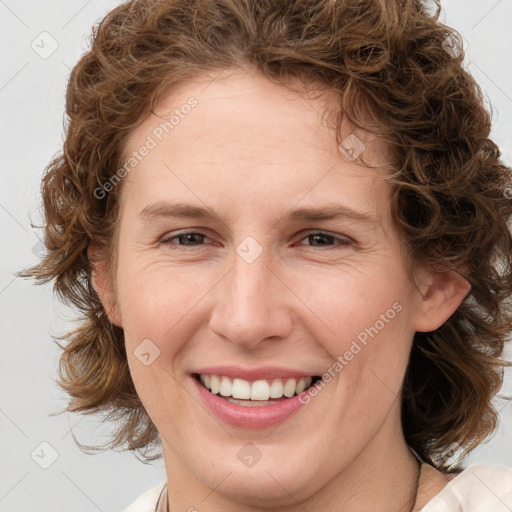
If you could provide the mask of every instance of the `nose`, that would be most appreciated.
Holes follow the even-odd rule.
[[[215,303],[210,320],[210,328],[215,334],[237,346],[248,349],[254,349],[265,340],[284,338],[291,332],[293,322],[289,303],[290,293],[269,264],[271,260],[263,254],[251,263],[246,262],[243,258],[235,254],[232,268],[216,288]]]

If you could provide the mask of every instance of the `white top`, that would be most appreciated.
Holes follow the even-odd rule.
[[[423,508],[420,512],[512,512],[512,469],[504,466],[483,464],[472,464],[449,482],[446,487]],[[121,512],[154,512],[160,495],[165,485],[165,480],[147,491]]]
[[[496,465],[472,464],[447,484],[445,488],[424,507],[420,512],[512,512],[512,468]]]

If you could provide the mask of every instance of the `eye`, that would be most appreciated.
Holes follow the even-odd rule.
[[[332,234],[323,232],[312,232],[303,237],[298,245],[309,245],[315,247],[320,247],[336,245],[341,246],[347,246],[352,245],[352,241],[349,238],[336,236]],[[312,244],[304,244],[301,242],[305,240],[309,240]]]
[[[172,236],[166,236],[158,242],[159,245],[163,244],[165,245],[174,246],[173,248],[179,249],[182,247],[195,247],[203,244],[205,240],[210,240],[207,236],[202,233],[198,232],[189,231],[176,234]]]
[[[178,250],[189,248],[197,247],[211,241],[206,235],[200,232],[190,231],[164,236],[158,243],[158,245],[166,245]],[[330,233],[316,231],[309,233],[301,239],[298,245],[308,245],[314,247],[348,246],[352,244],[352,240],[347,237],[334,235]],[[303,243],[307,241],[310,243]]]

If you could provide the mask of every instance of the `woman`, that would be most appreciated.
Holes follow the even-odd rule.
[[[109,446],[141,451],[161,446],[168,478],[125,509],[129,512],[194,510],[223,511],[442,511],[510,510],[512,506],[512,469],[478,463],[463,469],[452,464],[452,452],[461,459],[494,431],[498,415],[491,403],[503,380],[502,351],[511,326],[512,263],[510,174],[490,136],[490,118],[476,82],[462,67],[463,52],[455,34],[420,0],[259,1],[241,0],[133,0],[115,9],[96,27],[92,47],[72,70],[67,95],[68,130],[62,153],[50,163],[42,183],[47,255],[39,265],[21,273],[45,283],[53,278],[59,295],[80,309],[84,319],[62,347],[60,385],[71,395],[68,411],[103,412],[120,423]]]

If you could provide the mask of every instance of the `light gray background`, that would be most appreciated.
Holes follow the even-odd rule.
[[[32,249],[39,239],[30,226],[30,217],[38,223],[39,186],[42,170],[60,147],[63,136],[64,95],[68,74],[87,46],[91,25],[120,2],[109,0],[69,1],[60,0],[30,1],[0,0],[0,103],[1,107],[0,140],[1,177],[0,202],[1,241],[0,308],[2,316],[2,332],[0,366],[0,512],[119,511],[144,491],[165,478],[163,460],[145,466],[130,453],[110,452],[97,455],[87,455],[81,452],[73,441],[71,430],[84,443],[100,442],[108,428],[89,418],[81,419],[68,413],[51,417],[47,414],[65,407],[65,398],[54,382],[59,352],[49,333],[61,333],[72,324],[74,313],[61,305],[52,295],[52,285],[36,287],[30,281],[14,278],[13,272],[35,263],[37,256]],[[468,66],[482,86],[494,112],[494,138],[501,147],[508,163],[512,163],[512,74],[511,65],[512,45],[512,0],[450,0],[444,2],[445,20],[462,34],[468,46]],[[496,404],[501,408],[501,426],[494,439],[474,451],[468,462],[480,461],[512,466],[512,405],[502,400]],[[34,461],[50,464],[53,451],[41,442],[49,443],[59,456],[46,470]],[[30,45],[39,45],[39,52],[49,51],[57,43],[59,48],[43,59]],[[508,375],[503,392],[512,395],[512,379]]]

